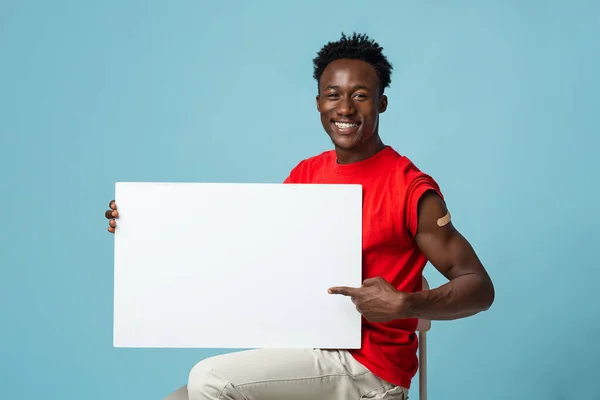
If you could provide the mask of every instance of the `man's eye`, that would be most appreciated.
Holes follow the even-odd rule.
[[[339,95],[334,93],[331,93],[330,95],[329,93],[327,97],[330,99],[334,99],[339,97]]]
[[[356,93],[355,97],[361,99],[365,99],[368,97],[364,94],[359,94],[361,93],[357,94]]]

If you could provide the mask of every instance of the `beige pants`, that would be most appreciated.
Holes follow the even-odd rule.
[[[408,400],[408,391],[404,388],[388,383],[375,376],[359,363],[347,351],[307,349],[260,349],[232,353],[205,359],[194,366],[189,375],[188,384],[165,398],[165,400],[349,400],[369,399],[390,400]]]

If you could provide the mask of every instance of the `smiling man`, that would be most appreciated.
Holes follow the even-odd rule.
[[[363,316],[362,345],[359,350],[311,349],[262,349],[232,353],[206,359],[198,363],[190,372],[187,384],[167,399],[213,400],[220,399],[249,400],[334,400],[368,398],[377,399],[405,399],[418,366],[416,329],[417,319],[444,320],[463,318],[488,309],[494,300],[494,290],[491,280],[469,243],[453,226],[439,187],[430,176],[420,171],[408,158],[382,142],[379,133],[379,115],[387,110],[388,100],[384,93],[390,84],[392,67],[378,44],[364,35],[355,34],[325,45],[314,60],[314,77],[318,84],[317,106],[324,129],[331,139],[334,149],[301,161],[290,173],[285,182],[291,184],[328,183],[341,184],[361,184],[363,188],[363,284],[360,288],[336,287],[328,289],[331,295],[348,296]],[[436,289],[421,291],[421,276],[428,260],[450,281]],[[105,215],[110,219],[108,231],[115,232],[118,213],[114,200]]]

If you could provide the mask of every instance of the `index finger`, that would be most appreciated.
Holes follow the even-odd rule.
[[[116,210],[117,208],[115,200],[113,200],[115,199],[111,200],[109,204],[109,208],[113,209],[111,210]]]
[[[337,287],[332,287],[328,289],[328,293],[331,294],[339,294],[341,295],[354,297],[357,294],[358,290],[357,288],[348,287],[344,286],[339,286]]]

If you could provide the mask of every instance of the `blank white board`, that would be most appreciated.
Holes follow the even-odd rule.
[[[362,228],[362,188],[358,185],[320,185],[215,183],[116,183],[115,198],[119,213],[115,235],[114,286],[114,347],[224,348],[360,348],[361,318],[350,298],[326,293],[329,287],[341,285],[359,287],[362,281],[361,254]]]

